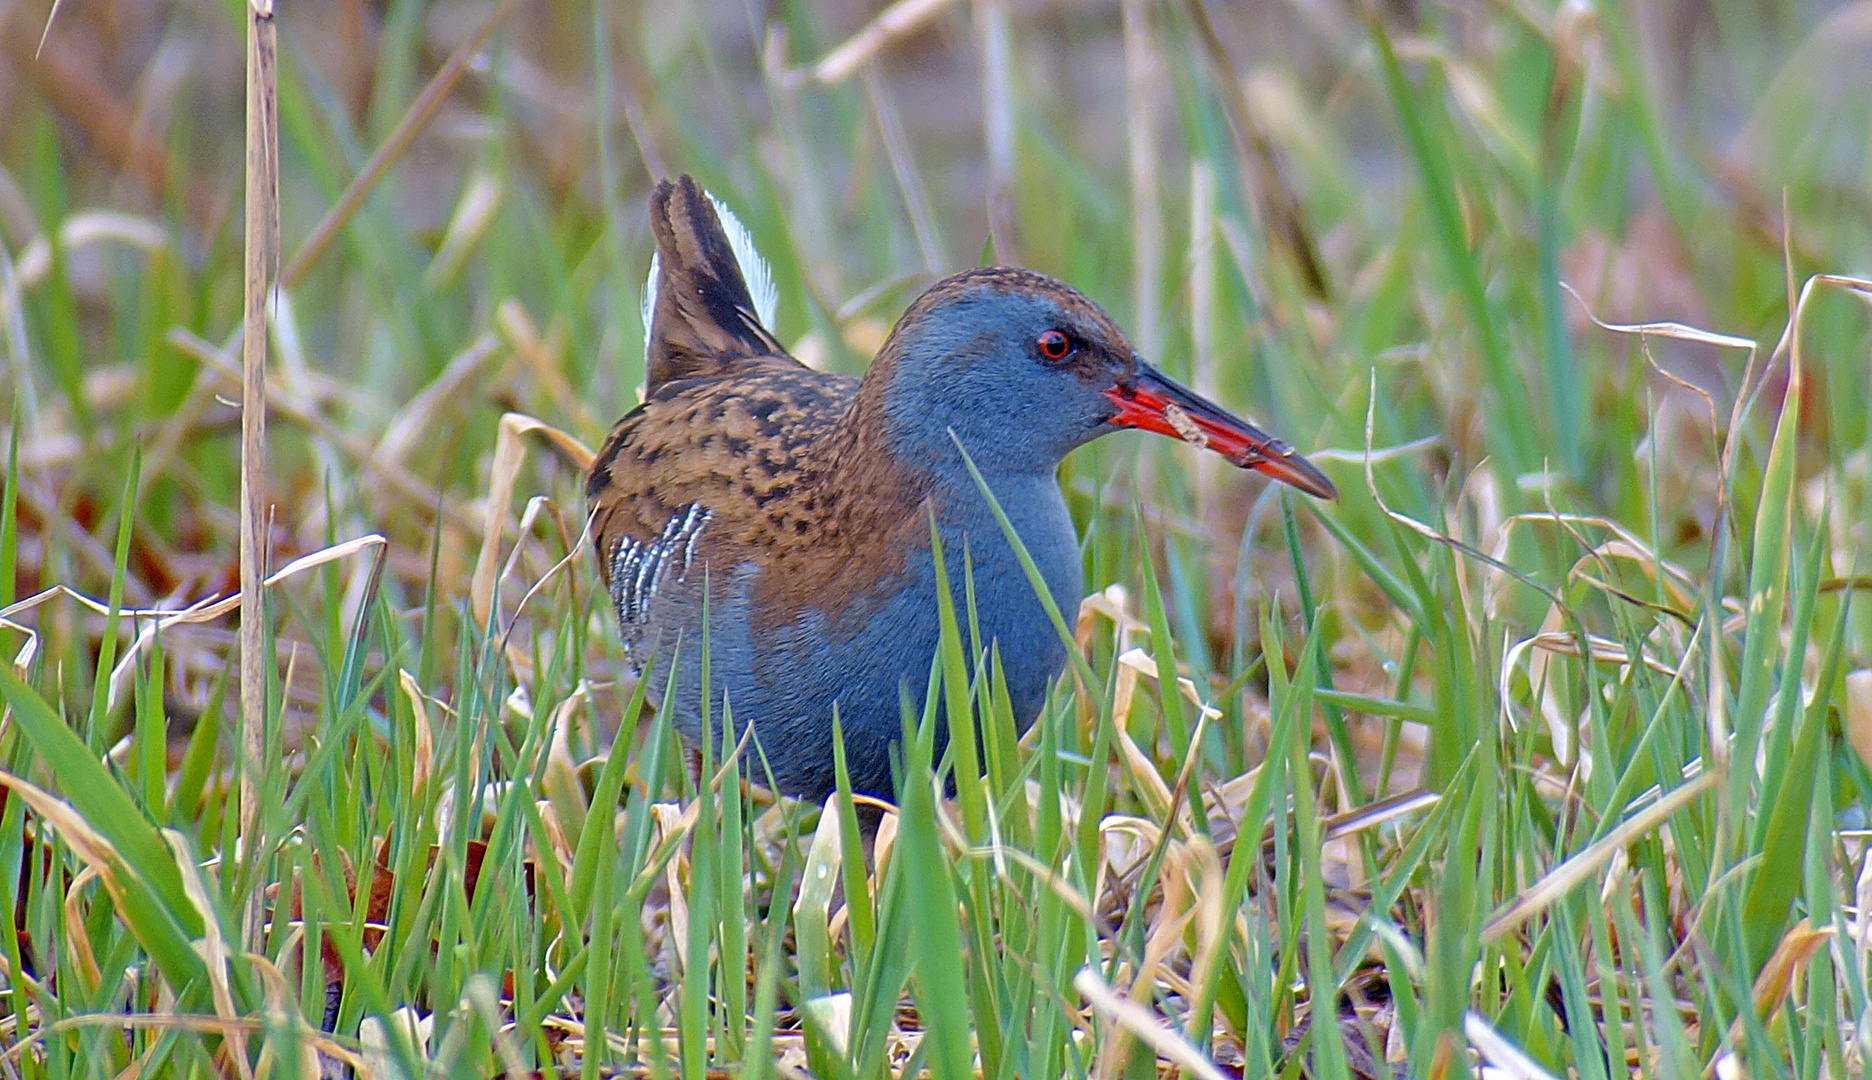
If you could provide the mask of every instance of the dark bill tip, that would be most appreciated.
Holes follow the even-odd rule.
[[[1105,393],[1119,410],[1110,422],[1116,426],[1137,428],[1182,440],[1217,453],[1239,467],[1253,469],[1318,498],[1334,500],[1339,496],[1334,483],[1318,468],[1283,441],[1263,431],[1168,378],[1152,366],[1139,361],[1136,379],[1129,385],[1116,385]]]

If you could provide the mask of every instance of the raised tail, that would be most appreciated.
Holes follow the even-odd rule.
[[[646,391],[676,379],[721,376],[734,370],[740,361],[754,357],[789,355],[762,323],[739,261],[710,195],[688,175],[659,182],[650,200],[650,220],[657,247],[657,258],[647,302]]]

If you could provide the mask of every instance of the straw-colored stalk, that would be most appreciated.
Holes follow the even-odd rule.
[[[240,665],[241,739],[240,834],[247,855],[258,854],[258,777],[263,774],[267,729],[263,585],[265,552],[264,535],[266,305],[277,260],[279,163],[278,158],[277,37],[272,0],[249,0],[246,92],[245,245],[242,365],[242,426],[240,476]],[[252,944],[259,933],[261,893],[252,892],[243,919],[243,937]]]

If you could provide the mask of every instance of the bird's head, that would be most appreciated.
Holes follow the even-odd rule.
[[[1182,439],[1321,498],[1336,498],[1336,490],[1326,475],[1286,444],[1173,381],[1139,357],[1114,322],[1098,306],[1071,287],[1044,274],[1017,268],[989,267],[966,271],[937,283],[913,303],[890,335],[867,382],[876,381],[895,444],[931,463],[955,457],[950,431],[987,471],[1051,471],[1074,447],[1117,429],[1131,427]]]

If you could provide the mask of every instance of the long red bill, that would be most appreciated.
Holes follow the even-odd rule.
[[[1337,499],[1336,487],[1324,473],[1284,442],[1266,433],[1163,375],[1149,364],[1139,361],[1135,383],[1111,387],[1105,394],[1120,410],[1110,423],[1166,435],[1217,452],[1238,467],[1253,469],[1322,499]]]

